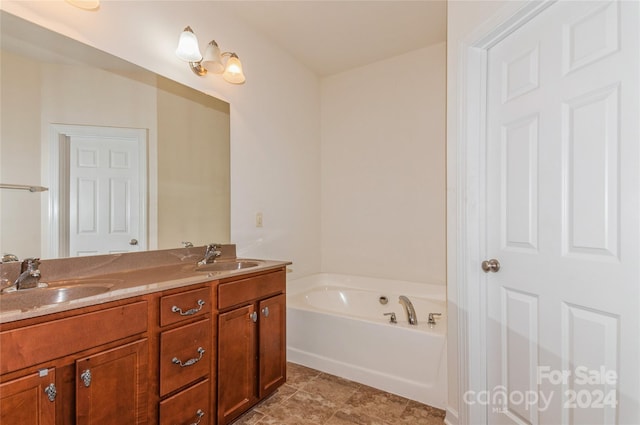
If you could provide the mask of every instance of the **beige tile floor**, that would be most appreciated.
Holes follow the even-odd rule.
[[[278,389],[275,393],[238,419],[233,425],[269,424],[274,425],[345,425],[349,424],[370,425],[422,424],[427,425],[444,425],[444,411],[395,395],[293,363],[288,363],[287,374],[287,383]]]

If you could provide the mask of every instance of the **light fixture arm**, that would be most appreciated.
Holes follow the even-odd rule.
[[[202,59],[201,61],[195,62],[189,62],[189,65],[191,69],[196,75],[200,76],[204,76],[207,74],[207,70],[202,64]]]
[[[190,69],[197,75],[200,76],[204,76],[207,74],[207,70],[202,64],[202,63],[204,59],[197,62],[189,62]],[[233,52],[222,52],[220,55],[221,58],[228,57],[236,57],[237,59],[237,54]],[[213,44],[216,41],[212,41]]]

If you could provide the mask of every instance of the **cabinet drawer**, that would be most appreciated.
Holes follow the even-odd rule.
[[[210,381],[207,379],[175,395],[164,400],[160,404],[160,425],[190,424],[194,424],[198,423],[205,424],[211,423],[213,413],[211,409],[210,396]]]
[[[208,287],[171,295],[163,296],[160,303],[160,326],[166,326],[187,319],[205,315],[211,311],[211,289]]]
[[[0,374],[16,370],[74,353],[134,335],[146,332],[147,328],[147,301],[141,301],[130,304],[56,320],[48,322],[7,331],[0,333]]]
[[[285,292],[286,286],[285,273],[281,270],[276,272],[231,282],[220,284],[218,287],[218,306],[220,310],[261,298]]]
[[[212,351],[211,336],[211,322],[208,318],[201,321],[187,325],[168,331],[162,332],[160,340],[160,392],[162,396],[174,391],[200,378],[208,375],[214,358]]]

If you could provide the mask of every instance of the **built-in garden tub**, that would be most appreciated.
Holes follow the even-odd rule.
[[[379,279],[356,276],[322,273],[288,281],[287,286],[287,354],[290,361],[390,392],[436,407],[445,408],[447,391],[446,352],[446,316],[445,285],[439,285]],[[415,308],[418,325],[409,325],[404,307],[398,302],[401,295],[407,296]],[[434,314],[435,326],[428,323],[429,313],[440,313],[441,317]],[[398,323],[390,323],[391,316],[384,313],[394,313]]]

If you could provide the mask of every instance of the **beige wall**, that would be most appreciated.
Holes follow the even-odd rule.
[[[40,102],[40,68],[31,61],[6,52],[1,52],[0,63],[0,81],[2,93],[0,108],[1,115],[0,136],[0,183],[13,184],[41,185],[40,154],[40,128],[36,124],[40,119],[40,110],[32,107]],[[45,196],[41,193],[31,193],[26,191],[1,189],[0,194],[0,254],[12,253],[21,257],[32,256],[40,252],[40,225],[41,201]],[[14,161],[16,157],[26,158],[22,161]]]
[[[191,241],[195,246],[211,243],[230,243],[230,208],[229,185],[230,174],[229,135],[229,105],[205,95],[198,96],[172,90],[160,80],[158,96],[158,247],[179,247],[181,241]]]
[[[443,43],[325,78],[322,83],[322,270],[326,271],[445,285],[445,71],[446,47]]]

